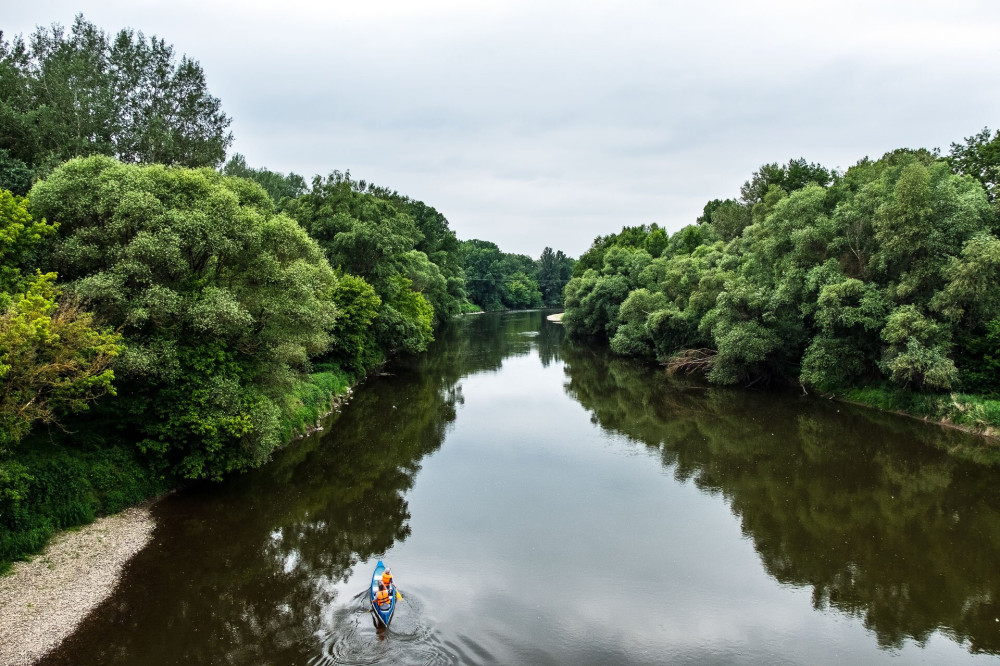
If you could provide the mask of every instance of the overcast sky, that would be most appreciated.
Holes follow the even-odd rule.
[[[202,64],[210,89],[233,119],[234,152],[244,153],[249,164],[311,177],[337,168],[423,201],[445,214],[458,237],[493,240],[505,251],[537,256],[546,245],[578,257],[597,235],[618,231],[624,225],[659,223],[672,232],[695,220],[707,200],[737,196],[740,185],[763,163],[799,157],[840,169],[898,147],[947,148],[985,126],[1000,127],[1000,3],[995,0],[737,1],[433,0],[275,1],[40,1],[5,4],[0,25],[7,38],[55,22],[69,25],[77,12],[108,32],[128,27],[159,36]]]

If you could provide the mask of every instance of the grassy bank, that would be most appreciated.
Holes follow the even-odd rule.
[[[280,425],[281,442],[287,443],[311,430],[323,416],[331,411],[339,399],[347,393],[352,385],[358,381],[356,377],[334,365],[321,365],[316,367],[316,371],[296,386],[287,396]]]
[[[899,388],[880,386],[851,389],[837,397],[840,399],[878,409],[938,422],[986,437],[981,444],[948,448],[950,453],[981,464],[1000,465],[1000,401],[973,394],[955,393],[917,393]]]
[[[112,514],[178,487],[184,479],[163,476],[162,471],[156,471],[133,443],[81,437],[73,439],[72,445],[60,444],[47,436],[35,436],[19,444],[17,460],[0,460],[0,575],[7,571],[13,561],[23,560],[42,550],[56,531],[90,523],[97,517]],[[286,397],[280,426],[281,442],[287,443],[308,431],[347,393],[356,378],[334,366],[321,367],[292,389]]]

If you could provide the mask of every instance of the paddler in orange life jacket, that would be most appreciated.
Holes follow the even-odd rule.
[[[385,569],[381,577],[381,581],[387,589],[391,589],[393,582],[393,578],[390,569]]]
[[[389,591],[385,584],[380,581],[378,587],[378,591],[375,596],[375,602],[380,608],[387,609],[391,604],[391,596]]]

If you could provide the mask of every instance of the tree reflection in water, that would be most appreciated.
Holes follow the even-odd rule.
[[[975,652],[1000,653],[1000,504],[995,471],[959,461],[938,450],[976,442],[965,433],[792,394],[779,395],[718,388],[667,376],[660,371],[564,343],[561,351],[565,366],[567,393],[585,407],[604,430],[625,435],[652,448],[679,481],[692,480],[702,491],[723,496],[741,521],[743,533],[752,540],[768,573],[784,584],[812,587],[815,608],[832,608],[862,619],[883,647],[899,647],[907,637],[922,644],[938,629]]]
[[[394,641],[417,664],[444,657],[422,651],[444,648],[433,632],[408,642],[398,634],[380,644],[364,610],[365,592],[348,588],[358,566],[407,539],[411,531],[407,496],[426,457],[440,448],[463,401],[463,377],[499,371],[504,359],[537,353],[543,365],[564,363],[566,393],[584,407],[601,429],[641,442],[675,478],[727,501],[768,573],[781,584],[812,589],[814,606],[861,618],[883,647],[897,647],[909,639],[922,643],[938,630],[975,652],[1000,654],[1000,573],[1000,494],[994,470],[975,467],[944,455],[940,449],[971,441],[961,433],[811,398],[715,388],[664,376],[662,371],[566,344],[560,327],[543,323],[543,313],[468,318],[453,330],[444,330],[430,353],[387,368],[393,376],[369,380],[324,432],[288,447],[268,467],[218,486],[195,487],[162,501],[155,509],[161,518],[154,544],[132,562],[119,588],[45,664],[124,664],[147,663],[279,664],[398,659],[384,652]],[[595,662],[605,645],[590,645]]]
[[[406,492],[411,489],[422,459],[439,448],[463,398],[460,379],[473,373],[498,371],[504,359],[540,349],[546,364],[557,359],[562,330],[554,326],[538,335],[542,313],[512,318],[476,316],[440,333],[434,351],[390,366],[388,382],[376,376],[358,389],[348,408],[326,420],[323,431],[284,449],[268,466],[218,485],[204,484],[166,499],[153,509],[160,517],[154,547],[141,552],[130,565],[117,591],[43,664],[124,664],[149,663],[234,664],[295,663],[315,656],[320,635],[334,643],[322,647],[335,660],[339,641],[350,640],[367,597],[338,600],[338,584],[348,580],[356,564],[386,551],[410,534]]]

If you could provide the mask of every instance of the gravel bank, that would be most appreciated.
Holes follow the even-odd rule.
[[[155,524],[150,513],[150,505],[146,504],[96,521],[75,531],[63,532],[54,537],[45,551],[29,562],[14,563],[12,572],[0,579],[0,664],[7,666],[27,666],[38,660],[70,634],[84,617],[112,592],[126,563],[150,541]]]

